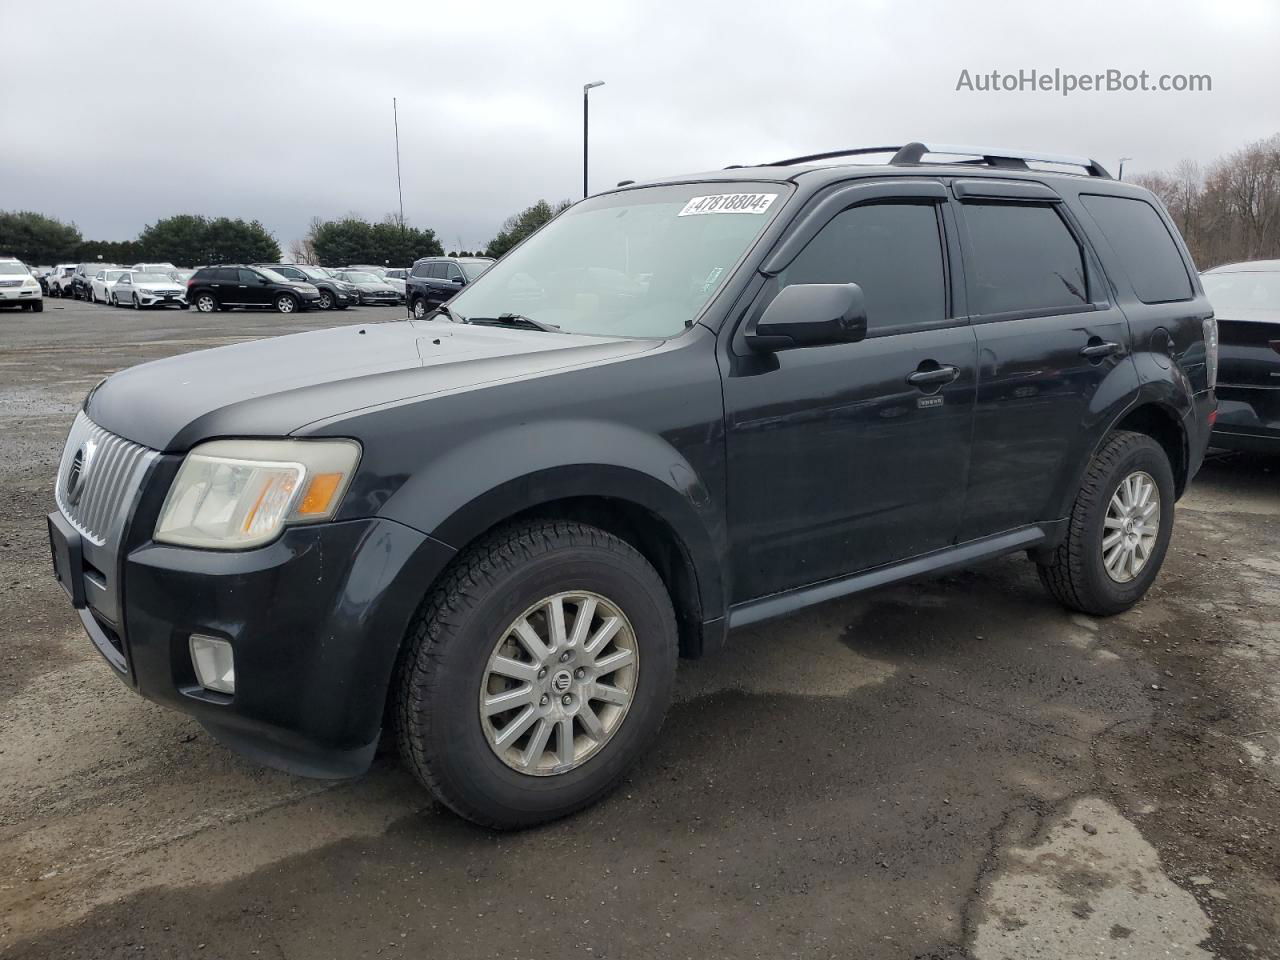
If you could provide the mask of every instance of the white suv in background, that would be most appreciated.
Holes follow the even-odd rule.
[[[0,307],[16,306],[20,309],[38,312],[43,312],[43,299],[40,285],[25,264],[16,258],[0,257]]]

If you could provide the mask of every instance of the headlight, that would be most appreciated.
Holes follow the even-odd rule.
[[[213,549],[244,549],[274,540],[286,524],[317,522],[333,518],[360,458],[360,445],[350,440],[220,440],[199,445],[187,455],[171,487],[157,523],[154,538],[160,542]]]

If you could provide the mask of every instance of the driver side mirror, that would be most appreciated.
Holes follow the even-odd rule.
[[[453,283],[460,286],[465,284],[465,279],[460,276],[455,276],[451,278]]]
[[[867,335],[867,318],[863,291],[857,283],[842,284],[795,284],[783,288],[768,305],[754,327],[745,333],[747,344],[754,350],[769,352],[793,348],[862,341]]]

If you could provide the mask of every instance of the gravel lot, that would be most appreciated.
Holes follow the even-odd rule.
[[[735,634],[723,656],[681,665],[679,697],[659,746],[607,802],[572,819],[521,834],[484,833],[435,808],[387,752],[360,781],[323,784],[257,768],[213,743],[196,723],[129,694],[91,647],[49,573],[44,527],[56,457],[81,396],[105,373],[158,356],[316,327],[393,320],[393,308],[306,315],[154,313],[50,300],[43,315],[0,313],[0,584],[0,954],[18,957],[448,957],[877,958],[1280,957],[1280,460],[1213,458],[1182,503],[1168,563],[1151,596],[1133,612],[1107,621],[1066,614],[1046,598],[1028,561],[1012,557],[969,572],[877,592]]]

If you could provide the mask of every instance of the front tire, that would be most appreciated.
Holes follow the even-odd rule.
[[[1066,534],[1047,562],[1039,564],[1039,577],[1051,596],[1070,609],[1096,615],[1113,615],[1127,610],[1141,599],[1154,581],[1166,556],[1174,518],[1175,483],[1168,457],[1160,444],[1145,434],[1120,431],[1109,437],[1090,463],[1070,515]]]
[[[279,314],[293,314],[298,308],[298,303],[291,295],[283,294],[276,298],[275,303],[275,308]]]
[[[327,291],[322,289],[317,303],[318,308],[325,311],[333,309],[335,304],[332,295]]]
[[[141,305],[139,300],[137,294],[132,294],[132,305],[133,309],[137,310],[141,310]]]
[[[671,699],[677,659],[677,631],[671,602],[660,576],[633,547],[605,531],[579,523],[542,521],[502,529],[464,553],[423,603],[408,632],[395,683],[395,723],[403,761],[445,806],[479,825],[503,829],[520,828],[563,817],[593,803],[614,788],[658,732]]]
[[[43,312],[44,308],[42,299],[41,301],[35,301],[30,305],[30,309],[34,312],[38,313]]]

